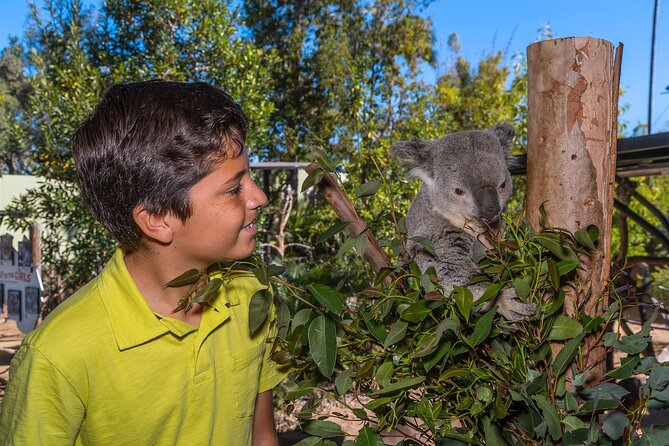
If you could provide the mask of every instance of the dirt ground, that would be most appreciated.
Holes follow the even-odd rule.
[[[18,329],[15,321],[7,319],[6,313],[0,313],[0,404],[9,375],[8,371],[10,362],[25,335]],[[344,432],[354,434],[360,429],[361,425],[343,405],[333,401],[325,401],[321,408],[323,414],[331,414],[330,420],[341,423]],[[280,442],[282,446],[292,445],[306,436],[297,429],[298,425],[297,419],[293,415],[287,414],[283,411],[279,411],[275,414],[277,421],[277,428],[280,433]],[[658,361],[669,361],[669,319],[660,317],[653,325],[652,335],[655,353]],[[644,424],[664,424],[669,422],[669,410],[650,413]],[[630,310],[623,315],[630,329],[637,333],[641,327],[638,311]],[[399,439],[385,437],[384,444],[395,444]],[[294,413],[299,412],[299,407],[295,407]],[[614,362],[618,362],[618,358],[614,358]]]

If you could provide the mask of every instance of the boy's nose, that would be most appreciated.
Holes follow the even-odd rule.
[[[261,207],[267,204],[268,198],[264,191],[254,182],[254,188],[255,190],[253,195],[248,202],[248,207],[251,209],[256,209]]]

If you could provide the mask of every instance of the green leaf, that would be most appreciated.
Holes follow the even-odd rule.
[[[277,313],[277,324],[278,338],[286,340],[290,326],[291,321],[291,317],[290,310],[288,307],[287,301],[283,301],[281,304]]]
[[[472,292],[468,289],[463,287],[458,286],[454,286],[452,296],[461,315],[468,321],[471,313],[471,309],[473,304],[473,296]]]
[[[570,365],[577,353],[585,334],[581,333],[580,335],[568,341],[555,357],[553,361],[553,374],[557,377],[561,375],[567,368]]]
[[[436,256],[436,251],[433,242],[427,238],[422,236],[413,236],[408,238],[411,240],[423,246],[431,255]]]
[[[390,361],[386,361],[378,368],[375,375],[375,379],[381,388],[382,387],[389,385],[392,376],[395,369],[394,364]]]
[[[637,354],[641,352],[646,349],[652,338],[643,336],[640,332],[632,335],[624,337],[617,341],[616,348],[621,351],[630,354]]]
[[[320,303],[326,308],[340,317],[343,310],[343,296],[331,288],[325,285],[316,283],[317,284],[308,285],[307,288],[318,301]]]
[[[619,412],[612,412],[611,414],[607,415],[604,419],[602,427],[605,434],[609,436],[613,440],[617,440],[621,438],[624,432],[630,425],[629,419],[623,413]]]
[[[550,281],[551,285],[556,292],[560,285],[560,277],[559,270],[555,262],[551,259],[547,259],[547,267]]]
[[[583,396],[588,399],[598,399],[621,400],[627,395],[629,394],[629,391],[619,385],[612,383],[599,383],[597,385],[582,391]]]
[[[554,294],[549,302],[546,306],[544,313],[545,317],[549,316],[555,313],[561,309],[564,303],[565,295],[563,290],[559,289],[556,294]]]
[[[416,377],[411,377],[403,379],[392,384],[388,386],[382,388],[375,392],[368,394],[372,397],[379,396],[394,394],[417,386],[424,382],[426,378],[425,376],[418,376]]]
[[[252,336],[263,326],[267,319],[272,302],[272,293],[266,288],[257,291],[252,297],[249,308],[249,327]]]
[[[325,315],[321,315],[314,319],[309,327],[308,336],[309,347],[311,356],[321,373],[327,378],[331,377],[336,363],[337,351],[335,328],[334,321]]]
[[[408,325],[408,323],[403,321],[398,320],[391,324],[388,334],[385,339],[383,343],[384,347],[387,348],[396,343],[404,339]]]
[[[368,237],[366,231],[363,231],[355,240],[355,249],[358,255],[362,257],[363,256],[365,251],[368,244]]]
[[[480,298],[476,302],[477,305],[487,302],[492,299],[495,298],[504,285],[504,283],[500,282],[496,282],[490,284]]]
[[[602,399],[594,399],[585,402],[581,407],[579,411],[580,414],[587,414],[593,412],[614,409],[618,408],[620,406],[620,402],[612,400]]]
[[[532,398],[537,404],[542,413],[544,421],[548,429],[549,434],[554,441],[557,441],[562,435],[559,415],[555,406],[549,402],[545,396],[540,394],[532,395]]]
[[[436,352],[431,356],[424,361],[423,364],[425,371],[428,372],[451,350],[452,345],[450,341],[440,342]]]
[[[207,282],[203,289],[198,292],[192,299],[192,302],[197,303],[209,303],[219,294],[220,288],[223,283],[222,279],[218,278],[214,278]]]
[[[311,150],[315,159],[323,169],[329,172],[334,172],[337,170],[335,165],[325,150],[314,146]]]
[[[332,421],[320,420],[310,420],[301,422],[302,429],[309,434],[324,438],[328,438],[343,435],[343,433],[340,426]]]
[[[310,188],[320,183],[323,179],[325,173],[322,169],[318,169],[309,173],[307,177],[302,184],[301,192],[304,192]]]
[[[431,313],[432,310],[428,306],[426,301],[421,300],[411,305],[400,313],[400,317],[405,320],[409,322],[416,323],[420,322],[425,319],[426,316]]]
[[[533,239],[551,252],[558,258],[561,260],[577,260],[577,257],[573,250],[568,245],[558,234],[544,231],[538,234]]]
[[[578,230],[574,233],[574,238],[578,243],[587,248],[591,250],[595,250],[595,246],[591,238],[588,229],[590,226],[587,228],[582,228]],[[591,225],[592,226],[596,227],[597,226]],[[598,228],[597,231],[598,234]]]
[[[379,433],[375,431],[368,427],[363,427],[359,432],[354,444],[356,446],[385,446]]]
[[[314,446],[318,445],[321,446],[323,445],[318,444],[322,442],[322,438],[320,437],[307,437],[294,444],[293,446]]]
[[[558,315],[555,320],[548,335],[548,340],[559,341],[573,338],[583,332],[583,328],[579,322],[569,317],[562,315]]]
[[[351,376],[356,372],[352,369],[347,369],[339,373],[335,379],[335,387],[339,395],[344,395],[351,389],[353,381]]]
[[[487,446],[504,446],[505,443],[501,435],[497,426],[491,422],[490,418],[484,416],[483,421],[484,434]]]
[[[497,311],[497,306],[494,306],[491,310],[487,312],[477,320],[472,338],[472,345],[476,346],[480,344],[487,339],[491,331],[492,326],[495,315]]]
[[[628,356],[620,360],[621,364],[619,367],[609,371],[605,374],[608,376],[615,379],[622,379],[630,377],[634,372],[635,369],[640,362],[640,358],[637,356]]]
[[[356,239],[347,239],[341,246],[336,255],[337,257],[341,257],[347,253],[352,249],[355,247]]]
[[[373,195],[377,192],[380,187],[381,183],[378,179],[374,179],[359,186],[356,190],[356,199],[364,197]]]
[[[567,432],[571,432],[575,430],[585,428],[586,424],[580,419],[574,416],[566,416],[562,421],[562,422],[566,427]]]
[[[531,286],[533,281],[533,277],[530,273],[520,278],[514,279],[514,287],[517,295],[522,299],[527,299],[531,291]]]
[[[178,287],[190,284],[193,284],[197,282],[199,278],[203,276],[202,272],[196,269],[190,269],[177,277],[166,284],[166,287]]]
[[[576,260],[562,260],[557,263],[557,266],[560,277],[568,273],[577,268],[580,264],[580,262]]]
[[[372,314],[368,312],[363,311],[360,312],[367,327],[370,332],[379,342],[383,343],[388,335],[387,331],[382,323],[374,319]]]
[[[349,222],[339,221],[329,228],[318,237],[317,242],[321,243],[338,233],[347,227],[351,223]]]

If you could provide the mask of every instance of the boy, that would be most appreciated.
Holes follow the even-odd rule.
[[[286,374],[268,357],[275,324],[268,323],[252,337],[247,323],[250,297],[263,286],[253,277],[240,277],[227,284],[209,307],[196,304],[188,311],[172,312],[189,287],[173,288],[164,285],[185,271],[194,268],[202,270],[215,261],[242,259],[254,252],[257,212],[268,200],[249,175],[248,159],[243,146],[248,123],[242,109],[226,94],[208,85],[154,81],[113,86],[73,139],[73,150],[82,194],[91,211],[122,246],[99,275],[60,306],[26,338],[11,364],[10,378],[0,416],[0,444],[33,445],[276,445],[271,390]]]

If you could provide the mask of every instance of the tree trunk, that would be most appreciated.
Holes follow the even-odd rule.
[[[542,225],[542,219],[539,209],[543,203],[551,226],[564,228],[573,232],[592,224],[599,228],[600,236],[596,250],[590,257],[581,259],[584,270],[580,274],[580,283],[565,300],[564,312],[568,315],[601,315],[607,302],[610,256],[610,244],[615,172],[618,89],[622,44],[618,48],[613,64],[613,44],[603,40],[592,38],[566,38],[539,42],[528,47],[528,144],[527,171],[527,218],[536,229]],[[594,367],[588,378],[598,380],[604,377],[606,364],[604,347],[596,344],[596,338],[586,338],[585,365]]]

